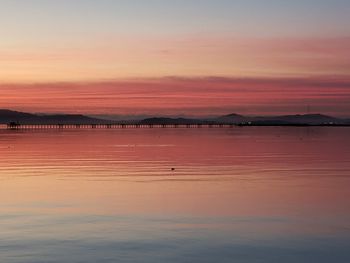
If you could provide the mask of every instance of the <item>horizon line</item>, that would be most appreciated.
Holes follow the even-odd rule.
[[[337,118],[350,118],[350,114],[349,116],[331,115],[320,112],[300,113],[278,114],[242,114],[238,112],[234,112],[221,114],[201,115],[183,114],[133,114],[98,113],[92,113],[84,112],[86,113],[63,112],[45,112],[25,111],[13,109],[5,108],[0,108],[0,112],[3,111],[7,111],[19,113],[48,116],[63,116],[65,115],[70,116],[79,115],[89,117],[104,117],[102,116],[109,117],[107,116],[114,117],[126,117],[149,118],[202,118],[219,117],[223,117],[231,115],[235,115],[245,117],[272,117],[295,116],[314,116],[318,115],[321,116],[325,116]]]

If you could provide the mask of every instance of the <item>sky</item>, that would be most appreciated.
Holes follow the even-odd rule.
[[[346,0],[298,0],[294,1],[260,0],[147,0],[59,0],[0,0],[0,107],[33,112],[58,112],[135,115],[144,114],[183,115],[211,115],[238,112],[248,114],[269,114],[304,113],[306,109],[333,115],[350,115],[350,9],[350,2]]]

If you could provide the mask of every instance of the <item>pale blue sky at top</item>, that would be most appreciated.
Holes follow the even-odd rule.
[[[257,0],[210,0],[147,0],[62,0],[58,1],[50,0],[0,0],[0,31],[4,39],[12,37],[14,41],[19,38],[35,36],[45,38],[54,37],[58,35],[63,38],[78,37],[74,34],[82,37],[109,34],[154,34],[175,35],[199,33],[218,34],[225,34],[252,37],[271,36],[275,37],[294,36],[345,36],[350,35],[350,1],[340,0],[311,0],[283,1],[271,0],[267,1]]]

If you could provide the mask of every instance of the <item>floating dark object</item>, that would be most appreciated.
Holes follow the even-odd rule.
[[[171,168],[171,171],[175,171],[175,168]]]

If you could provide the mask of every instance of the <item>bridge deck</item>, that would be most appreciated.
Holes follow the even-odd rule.
[[[180,124],[123,124],[8,124],[0,126],[6,129],[15,130],[25,130],[48,129],[113,129],[134,128],[231,128],[236,125],[230,124]]]

